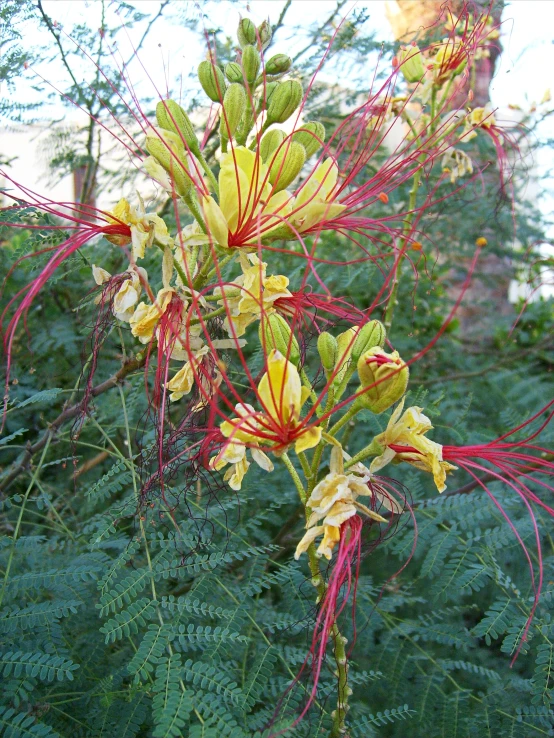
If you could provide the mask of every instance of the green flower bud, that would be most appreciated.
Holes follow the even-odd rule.
[[[190,176],[187,173],[187,163],[186,154],[182,142],[177,134],[167,130],[161,129],[158,134],[148,134],[146,138],[146,148],[149,154],[154,157],[169,174],[173,183],[176,192],[182,197],[186,197],[190,190],[192,183]]]
[[[285,74],[290,68],[292,64],[292,61],[290,57],[284,54],[276,54],[267,61],[265,68],[266,74],[273,76]]]
[[[318,337],[317,346],[323,368],[328,373],[332,372],[335,367],[338,357],[338,345],[336,340],[329,332],[322,332]]]
[[[275,128],[266,133],[261,140],[260,145],[260,155],[263,162],[266,162],[279,147],[285,138],[285,132],[280,129]]]
[[[268,47],[271,41],[272,37],[272,31],[271,26],[268,21],[264,21],[257,29],[257,34],[259,38],[259,42],[261,45],[261,49],[264,50]]]
[[[417,45],[411,46],[400,48],[396,56],[397,65],[408,83],[420,82],[425,72],[422,55]]]
[[[229,139],[233,136],[237,128],[246,109],[247,101],[246,93],[244,87],[236,82],[230,85],[225,94],[223,105],[224,114],[222,114],[220,125],[223,137]]]
[[[159,126],[164,129],[171,131],[182,137],[187,144],[191,152],[196,156],[200,156],[200,147],[190,120],[188,116],[181,106],[172,99],[158,102],[156,109],[156,116]]]
[[[214,102],[221,102],[225,93],[226,86],[224,76],[220,68],[209,61],[202,61],[198,68],[198,78],[203,89],[209,98]]]
[[[302,145],[294,142],[287,142],[282,145],[279,151],[275,156],[270,168],[269,177],[275,193],[283,190],[296,179],[302,168],[306,159],[306,152]]]
[[[292,140],[303,145],[306,151],[307,158],[315,153],[320,147],[325,138],[325,128],[323,124],[315,121],[310,121],[302,124],[302,128],[293,134]]]
[[[246,79],[251,86],[257,78],[261,62],[260,55],[257,49],[254,46],[248,45],[243,48],[242,59],[242,65]]]
[[[256,26],[249,18],[242,18],[239,23],[237,31],[237,38],[242,49],[247,45],[256,44],[257,40]]]
[[[260,323],[259,330],[259,339],[262,346],[268,352],[273,349],[277,349],[281,354],[297,367],[299,366],[301,358],[300,348],[297,340],[292,333],[288,324],[283,317],[276,313],[272,313],[264,318]]]
[[[360,358],[357,365],[358,373],[362,387],[367,389],[359,398],[361,404],[375,414],[380,414],[389,408],[405,394],[409,378],[409,368],[401,359],[397,351],[387,355],[380,346],[375,346],[365,352]]]
[[[374,347],[383,347],[385,342],[386,332],[382,323],[373,319],[360,328],[352,348],[351,358],[352,362],[357,364],[362,354]]]
[[[229,82],[234,83],[244,83],[244,79],[241,65],[235,62],[229,62],[225,67],[225,75]]]
[[[352,373],[350,358],[353,344],[359,330],[358,327],[352,327],[339,335],[337,338],[337,359],[335,367],[336,374],[333,380],[333,386],[337,394],[337,400],[341,393],[339,389],[343,391],[346,385],[341,387],[343,380],[347,382]]]
[[[266,125],[270,125],[274,123],[284,123],[293,113],[298,108],[303,96],[303,91],[302,86],[297,80],[288,80],[284,82],[279,82],[272,93],[268,104],[268,108]]]

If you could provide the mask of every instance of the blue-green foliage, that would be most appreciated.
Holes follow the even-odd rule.
[[[205,471],[198,484],[187,484],[184,468],[144,500],[139,493],[152,469],[145,462],[156,436],[148,418],[141,371],[95,399],[76,433],[64,424],[0,498],[0,733],[1,738],[265,738],[288,727],[301,710],[309,692],[310,662],[295,683],[309,650],[317,610],[305,558],[294,562],[293,553],[304,528],[296,491],[280,461],[270,476],[252,465],[239,494]],[[554,573],[550,517],[537,510],[546,586],[530,626],[528,620],[535,603],[529,567],[521,546],[493,501],[479,487],[464,495],[438,496],[430,478],[411,468],[391,466],[383,471],[403,484],[413,506],[417,535],[410,514],[362,561],[357,594],[356,634],[346,607],[340,625],[352,648],[349,671],[351,689],[348,734],[354,738],[505,738],[553,736],[554,627],[551,615]],[[530,305],[512,333],[515,313],[505,320],[485,304],[475,321],[486,323],[476,339],[452,324],[433,349],[412,365],[409,403],[422,406],[435,425],[433,439],[448,444],[488,442],[538,409],[552,390],[552,301]],[[94,261],[116,274],[125,268],[124,253],[101,241],[83,249],[62,266],[27,316],[30,354],[23,331],[14,346],[12,380],[0,460],[8,472],[69,401],[82,396],[75,387],[82,348],[95,317],[90,266]],[[461,281],[447,257],[449,248],[464,277],[475,239],[486,227],[492,254],[505,258],[504,244],[513,242],[511,207],[497,207],[498,191],[463,192],[418,226],[427,239],[415,281],[406,270],[390,339],[405,359],[410,358],[436,336]],[[339,234],[322,236],[318,246],[332,263],[353,262],[341,268],[317,264],[318,277],[333,294],[343,294],[365,310],[382,285],[380,269],[370,261],[360,266],[357,246]],[[315,703],[303,722],[287,734],[294,738],[327,738],[336,701],[335,665],[329,647]],[[537,576],[534,527],[521,500],[508,486],[496,481],[488,484],[528,549]],[[0,272],[5,275],[17,258],[62,242],[63,233],[36,230],[20,231],[0,251]],[[138,347],[114,329],[102,349],[95,383],[110,377]],[[363,411],[346,446],[352,454],[385,427],[389,417]],[[37,274],[49,256],[22,261],[6,283],[2,306]],[[286,273],[296,289],[304,277],[305,261],[268,252],[268,273]],[[310,103],[330,128],[343,119],[324,86],[315,83]],[[517,214],[522,253],[540,238],[539,218],[532,208]],[[361,10],[340,38],[344,49],[362,55],[374,47],[363,33],[352,47],[352,33],[366,18]],[[390,193],[390,207],[372,206],[371,217],[378,219],[407,204],[408,182]],[[30,209],[0,216],[0,221],[47,225],[52,222]],[[315,379],[318,367],[313,334],[305,332],[306,374]],[[247,344],[253,375],[263,366],[253,326]],[[216,34],[219,59],[235,58],[231,43]],[[470,478],[461,471],[448,478],[448,492],[464,486]],[[183,404],[173,403],[167,417],[177,425],[182,420]],[[229,376],[244,382],[242,367],[229,356]],[[94,97],[110,96],[109,82],[100,80]],[[99,35],[82,27],[82,44]],[[375,540],[375,530],[365,527],[364,544]],[[304,71],[310,72],[320,57],[305,60]],[[535,484],[533,491],[550,503],[546,490]],[[381,236],[369,253],[387,249]],[[420,189],[435,187],[433,171]],[[306,289],[321,290],[310,273]],[[120,3],[124,18],[137,12]],[[82,90],[72,90],[73,97],[86,103]],[[379,162],[377,154],[367,167],[371,174]],[[156,263],[149,249],[143,264]],[[441,247],[441,259],[435,264],[435,246]]]

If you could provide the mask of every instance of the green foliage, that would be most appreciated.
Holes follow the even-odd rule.
[[[236,494],[204,469],[199,484],[189,485],[181,469],[161,494],[142,500],[136,495],[147,475],[153,432],[145,427],[144,375],[138,371],[96,399],[76,434],[65,424],[6,491],[0,510],[0,679],[0,735],[8,737],[143,738],[263,738],[288,726],[306,703],[309,662],[299,683],[293,682],[307,655],[316,612],[307,566],[291,557],[304,528],[294,488],[280,462],[270,477],[252,467],[243,490]],[[417,545],[408,566],[416,532],[409,516],[361,562],[355,642],[350,668],[349,736],[386,738],[536,737],[554,735],[551,590],[542,597],[529,627],[534,600],[527,561],[515,537],[492,500],[477,488],[465,495],[437,496],[428,478],[398,466],[386,471],[408,489],[418,533]],[[515,310],[505,320],[485,301],[478,316],[451,326],[434,348],[413,365],[410,402],[425,408],[442,443],[461,444],[491,440],[540,407],[551,385],[553,317],[551,300],[530,304],[513,330]],[[82,347],[94,315],[93,294],[83,299],[93,260],[117,272],[123,263],[101,242],[83,249],[59,271],[28,318],[31,354],[23,337],[15,347],[10,400],[0,451],[6,470],[23,458],[27,441],[33,444],[69,400],[82,396],[75,388]],[[498,203],[498,191],[464,192],[443,206],[439,218],[422,219],[420,226],[430,244],[443,244],[448,233],[452,259],[435,260],[431,249],[413,270],[418,280],[404,282],[391,340],[404,357],[412,356],[437,335],[482,228],[495,229],[490,252],[504,259],[513,236],[512,210]],[[320,237],[328,260],[354,262],[342,269],[318,264],[318,279],[364,310],[380,287],[378,267],[356,265],[359,250],[338,233]],[[367,58],[376,45],[364,31],[367,9],[355,10],[340,30],[334,72],[352,80],[354,91],[344,90],[344,105],[357,102],[357,79],[367,80]],[[336,669],[329,648],[315,706],[291,735],[303,738],[329,735]],[[60,242],[64,235],[23,229],[9,240],[3,228],[0,269],[5,275],[19,257]],[[94,114],[98,99],[108,99],[116,117],[122,113],[120,77],[111,70],[107,80],[91,80],[79,89],[69,79],[67,92]],[[519,498],[504,484],[489,484],[525,545],[533,552],[534,529]],[[137,347],[112,330],[103,347],[95,383],[110,377]],[[93,162],[98,153],[62,134],[51,147],[61,171]],[[329,129],[344,115],[325,82],[315,82],[309,99],[310,117],[322,117]],[[385,427],[388,418],[363,412],[347,446],[352,454]],[[540,217],[529,207],[517,212],[517,234],[523,253],[540,237]],[[47,262],[46,255],[21,263],[8,280],[2,306]],[[328,41],[323,37],[340,16],[338,8],[299,62],[308,79]],[[298,285],[306,265],[297,255],[277,252],[266,259]],[[551,582],[554,565],[547,515],[539,512],[546,581]],[[5,26],[22,15],[37,18],[35,4],[7,2],[0,11]],[[22,64],[25,56],[14,25],[1,66]],[[232,43],[215,27],[215,45],[221,62],[235,58]],[[72,35],[86,48],[98,49],[99,33],[91,26]],[[142,23],[138,6],[117,3],[124,24]],[[391,194],[391,206],[400,208],[408,200],[408,183]],[[19,216],[30,225],[49,224],[31,208]],[[460,472],[448,479],[450,493],[472,480]],[[306,372],[312,377],[313,336],[306,335]],[[346,609],[340,623],[351,644],[355,631]],[[250,343],[253,374],[261,368],[261,353]],[[429,172],[420,196],[435,187],[437,172]],[[1,104],[13,119],[23,112],[6,99]],[[183,419],[177,402],[167,412],[176,425]],[[390,211],[377,202],[372,217],[387,218]],[[370,172],[385,154],[377,151],[367,168]],[[306,289],[321,289],[312,273]],[[128,176],[124,167],[105,180]],[[537,485],[532,490],[548,502],[546,492]],[[229,373],[240,372],[229,357]]]

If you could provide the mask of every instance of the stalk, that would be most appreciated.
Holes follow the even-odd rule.
[[[333,653],[337,666],[338,687],[337,692],[337,708],[332,714],[332,727],[328,738],[339,738],[344,734],[346,717],[349,708],[348,703],[348,698],[351,692],[348,686],[348,665],[345,647],[347,640],[341,633],[336,621],[330,630],[334,642]],[[312,577],[311,581],[317,592],[317,602],[322,602],[327,591],[327,587],[321,572],[319,560],[314,543],[311,543],[307,551],[309,567]],[[307,503],[308,495],[299,475],[287,454],[285,452],[281,457],[293,480],[305,509],[306,519],[309,515],[310,511]],[[315,481],[312,476],[312,486]]]

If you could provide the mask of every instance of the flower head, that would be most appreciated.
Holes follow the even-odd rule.
[[[251,404],[239,403],[235,406],[236,417],[223,422],[220,428],[221,432],[229,441],[217,458],[217,463],[225,457],[225,449],[232,445],[248,446],[254,452],[262,445],[276,454],[281,454],[289,447],[294,444],[296,452],[300,453],[316,446],[320,442],[322,429],[307,423],[300,418],[301,409],[310,391],[302,386],[297,368],[278,351],[273,349],[267,358],[267,371],[262,377],[257,388],[257,395],[264,410],[258,412]]]
[[[237,491],[241,489],[243,479],[247,472],[250,464],[247,458],[247,450],[245,446],[239,443],[230,443],[225,446],[222,452],[210,460],[210,467],[216,470],[220,470],[227,465],[231,467],[225,472],[224,479],[229,485],[233,489]],[[256,447],[251,447],[250,452],[253,460],[265,471],[272,472],[274,468],[273,464],[267,455]]]
[[[368,508],[357,503],[357,496],[372,496],[373,492],[368,485],[369,475],[359,476],[355,473],[345,474],[342,459],[342,449],[334,446],[331,456],[330,472],[316,486],[313,490],[308,501],[308,506],[311,511],[306,525],[307,531],[297,546],[295,556],[296,560],[304,552],[315,539],[322,535],[323,538],[317,550],[318,554],[331,559],[334,547],[340,540],[340,531],[342,524],[355,515],[362,509],[370,517],[379,522],[387,522],[384,518]]]
[[[267,263],[260,261],[255,254],[241,255],[240,261],[243,273],[228,286],[215,288],[214,294],[222,294],[224,298],[218,302],[226,307],[227,316],[224,325],[230,336],[241,336],[245,333],[247,326],[261,317],[262,313],[266,315],[275,312],[274,304],[277,299],[292,297],[288,289],[289,279],[283,275],[266,276]]]
[[[259,155],[243,146],[238,146],[222,157],[219,178],[220,201],[218,205],[212,197],[204,197],[203,204],[204,213],[209,230],[221,247],[256,245],[261,237],[267,237],[270,232],[281,225],[284,216],[290,211],[292,204],[292,196],[285,190],[276,193],[269,180],[269,169],[262,161]]]
[[[370,468],[371,472],[376,472],[392,461],[409,463],[419,469],[433,474],[434,481],[439,492],[444,491],[446,474],[458,468],[443,460],[443,446],[427,438],[425,434],[433,428],[432,424],[429,418],[423,414],[422,408],[413,406],[403,412],[404,404],[404,398],[392,414],[386,429],[382,434],[376,436],[375,441],[383,447],[383,452],[372,461]]]
[[[129,322],[135,311],[135,306],[139,301],[142,289],[142,284],[148,282],[148,276],[146,270],[140,267],[136,267],[130,269],[126,275],[121,285],[114,296],[112,305],[113,313],[117,319],[125,322]],[[93,264],[92,269],[93,273],[93,277],[97,285],[103,285],[111,279],[111,274],[104,269]],[[95,300],[96,304],[103,298],[99,297]]]
[[[169,235],[165,222],[158,215],[151,213],[146,213],[143,200],[139,197],[139,208],[133,208],[125,198],[122,197],[108,217],[108,221],[115,224],[123,224],[130,227],[130,237],[117,235],[106,235],[107,240],[116,245],[123,246],[131,242],[133,259],[144,258],[145,249],[155,241],[163,246],[173,246],[173,240]]]

